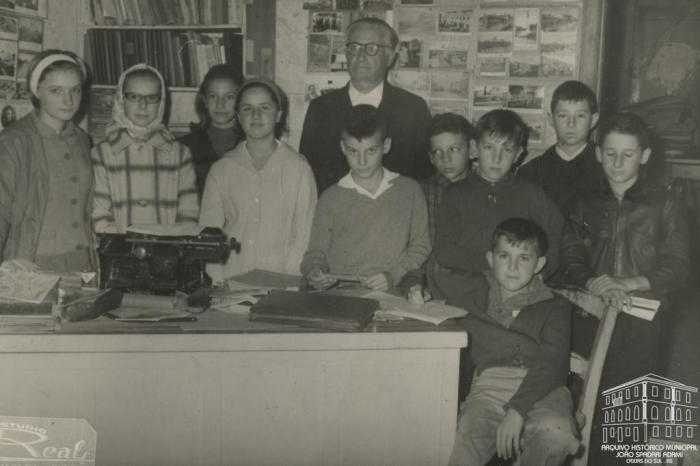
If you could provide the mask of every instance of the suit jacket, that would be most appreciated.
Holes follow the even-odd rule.
[[[379,107],[385,114],[387,121],[388,136],[393,140],[390,152],[384,156],[384,166],[390,170],[417,180],[423,179],[433,174],[434,170],[430,162],[428,154],[429,147],[428,132],[431,117],[427,105],[423,99],[407,91],[385,82],[383,94]],[[348,93],[349,83],[344,88],[327,93],[311,101],[305,118],[299,152],[306,156],[313,170],[318,187],[319,194],[348,173],[349,167],[340,147],[340,141],[345,115],[352,106]]]

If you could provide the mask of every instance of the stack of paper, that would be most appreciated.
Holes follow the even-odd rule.
[[[635,296],[631,296],[631,306],[625,305],[622,310],[626,313],[645,320],[652,321],[654,318],[660,306],[660,301],[652,299],[643,298]]]

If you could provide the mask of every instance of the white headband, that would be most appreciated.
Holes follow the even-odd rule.
[[[68,55],[62,54],[53,54],[47,56],[41,60],[39,62],[32,71],[29,82],[30,92],[36,96],[40,77],[45,69],[52,64],[59,61],[67,61],[76,65],[80,68],[84,79],[85,77],[85,69],[83,63]]]

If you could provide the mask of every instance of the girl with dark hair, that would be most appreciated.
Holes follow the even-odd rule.
[[[190,124],[191,133],[183,137],[179,141],[187,146],[191,151],[194,163],[197,180],[198,191],[201,196],[206,178],[211,165],[227,151],[234,149],[239,139],[234,129],[236,123],[234,106],[237,93],[242,83],[242,78],[231,65],[221,64],[212,67],[205,76],[201,84],[195,99],[195,109],[200,122]]]
[[[50,49],[36,55],[29,66],[27,85],[35,110],[17,121],[0,133],[0,250],[3,260],[19,258],[31,261],[43,268],[60,272],[79,271],[95,266],[91,224],[89,212],[92,207],[93,177],[89,157],[90,144],[87,134],[71,121],[80,108],[86,73],[84,63],[71,52]]]
[[[244,134],[245,139],[213,165],[206,181],[202,202],[200,225],[219,227],[229,236],[237,238],[242,244],[240,255],[232,255],[225,264],[208,264],[207,271],[214,281],[220,281],[256,268],[298,275],[300,262],[307,246],[317,195],[313,173],[305,158],[290,146],[278,139],[286,127],[286,100],[283,92],[275,83],[265,78],[255,78],[245,81],[238,94],[235,107],[238,118],[238,127]]]

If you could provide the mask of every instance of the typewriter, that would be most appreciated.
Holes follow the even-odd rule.
[[[128,291],[150,292],[156,294],[171,294],[177,291],[190,293],[209,283],[205,270],[205,263],[226,261],[232,250],[240,252],[240,244],[233,237],[229,241],[220,229],[207,227],[195,235],[169,236],[129,232],[125,234],[97,233],[99,263],[98,284],[100,288],[112,288]]]

